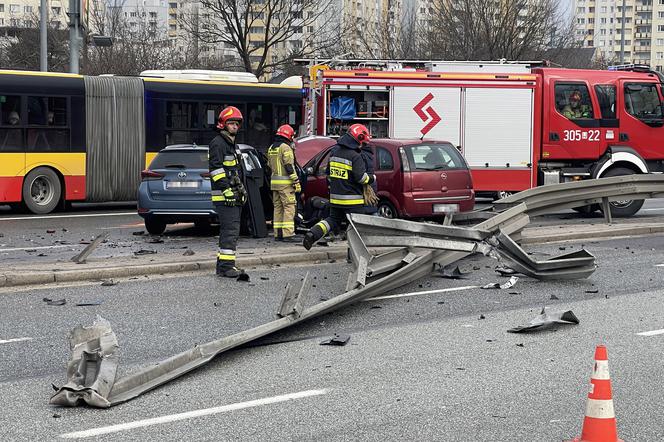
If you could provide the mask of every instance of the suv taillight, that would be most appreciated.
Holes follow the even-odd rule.
[[[211,176],[209,172],[204,172],[199,175],[205,179],[210,179]]]
[[[146,169],[141,172],[141,176],[142,180],[148,181],[151,180],[157,180],[163,178],[164,176],[163,174]]]
[[[408,158],[404,148],[403,147],[399,147],[399,149],[398,149],[402,164],[402,170],[405,172],[410,172],[410,166]]]

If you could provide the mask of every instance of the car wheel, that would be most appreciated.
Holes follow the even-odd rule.
[[[60,201],[62,193],[62,187],[58,176],[52,169],[44,167],[39,167],[29,172],[25,177],[22,189],[22,199],[27,209],[36,214],[46,214],[52,212],[57,206]]]
[[[145,219],[145,225],[146,229],[150,234],[155,235],[160,235],[165,231],[166,227],[166,223],[160,219],[151,217]]]
[[[377,212],[379,216],[390,219],[394,219],[398,217],[398,213],[396,209],[392,203],[387,200],[380,200],[377,207]]]
[[[507,191],[497,191],[494,196],[496,200],[500,200],[501,199],[506,198],[516,193],[517,192]]]
[[[640,210],[644,203],[644,200],[621,200],[617,201],[612,201],[609,203],[612,216],[620,218],[629,217],[635,214]],[[612,177],[629,175],[634,174],[634,171],[630,170],[631,169],[617,167],[609,170],[601,177]]]

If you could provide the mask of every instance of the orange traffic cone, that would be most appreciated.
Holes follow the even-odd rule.
[[[600,345],[596,347],[595,356],[595,362],[591,379],[591,390],[588,395],[588,399],[581,436],[574,439],[570,442],[624,442],[618,438],[616,421],[612,398],[611,384],[608,365],[608,353],[605,346]]]

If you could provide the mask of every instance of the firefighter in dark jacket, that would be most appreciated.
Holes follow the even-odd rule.
[[[271,188],[273,195],[274,210],[273,215],[273,226],[275,241],[294,242],[294,221],[296,209],[296,194],[301,192],[301,187],[295,167],[295,161],[293,149],[293,140],[295,132],[291,126],[286,124],[279,127],[276,133],[275,140],[268,150],[268,161],[272,172],[271,179]]]
[[[377,186],[377,182],[373,181],[372,183],[364,186],[364,196],[365,202],[364,213],[371,215],[377,214],[378,210],[377,205],[378,200],[377,195],[378,191]],[[361,147],[361,155],[364,161],[367,175],[374,176],[375,169],[374,164],[374,155],[371,145],[364,143]],[[370,191],[371,196],[367,196]],[[367,188],[370,187],[371,191]]]
[[[329,182],[330,200],[330,216],[314,225],[311,230],[307,232],[303,241],[303,246],[309,251],[313,244],[329,232],[337,229],[346,219],[348,213],[365,213],[364,185],[371,185],[375,180],[375,176],[367,173],[364,159],[361,154],[361,146],[370,142],[370,133],[364,125],[354,124],[349,128],[347,133],[339,138],[330,155],[327,173]]]
[[[212,191],[212,201],[219,220],[220,227],[219,242],[219,248],[217,256],[216,269],[217,276],[235,278],[243,272],[235,266],[236,249],[240,228],[241,209],[246,199],[246,193],[242,185],[240,164],[236,150],[235,139],[243,119],[241,111],[232,105],[223,109],[219,114],[217,127],[219,134],[209,143],[209,167]]]

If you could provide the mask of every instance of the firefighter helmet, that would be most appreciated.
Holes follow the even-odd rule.
[[[370,141],[371,137],[369,130],[364,125],[360,124],[354,124],[349,127],[348,132],[355,140],[361,144],[365,143]]]
[[[295,133],[294,129],[290,126],[291,125],[286,124],[279,127],[276,133],[277,136],[279,136],[283,137],[292,143]]]
[[[243,118],[241,111],[237,108],[233,106],[228,106],[221,111],[218,117],[217,129],[225,129],[225,126],[228,121],[236,121],[242,124]]]

